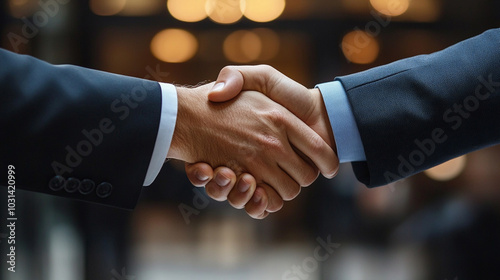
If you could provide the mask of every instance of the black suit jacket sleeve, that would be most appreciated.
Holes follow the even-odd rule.
[[[434,54],[418,56],[356,74],[337,78],[344,86],[357,123],[366,155],[366,162],[352,163],[357,179],[369,186],[380,186],[411,175],[466,153],[500,143],[500,29],[493,29]]]
[[[78,199],[125,208],[133,208],[139,197],[152,154],[158,131],[161,109],[161,89],[157,82],[150,81],[71,66],[55,66],[28,56],[19,55],[0,49],[0,176],[2,185],[7,185],[7,169],[10,164],[15,167],[15,183],[17,188]]]

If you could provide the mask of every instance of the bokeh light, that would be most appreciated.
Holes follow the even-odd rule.
[[[232,33],[226,38],[224,42],[223,47],[224,54],[228,60],[238,63],[247,63],[258,59],[261,54],[262,48],[262,42],[259,36],[255,33],[250,31],[240,30]]]
[[[155,14],[162,10],[163,3],[157,0],[90,0],[89,4],[91,11],[97,15],[104,16],[111,16],[115,15],[128,16],[143,16]]]
[[[432,179],[438,181],[448,181],[453,179],[457,177],[462,173],[466,166],[467,160],[467,156],[462,156],[451,160],[435,167],[425,171],[425,174]]]
[[[263,61],[273,59],[279,52],[281,43],[278,34],[274,31],[270,29],[266,28],[257,28],[252,31],[260,38],[262,45],[260,56],[259,55],[258,59]]]
[[[286,4],[286,0],[246,0],[244,5],[242,5],[243,11],[244,16],[253,21],[258,22],[268,22],[274,20],[280,16],[283,12],[285,8]]]
[[[115,15],[121,12],[125,7],[127,1],[125,0],[90,0],[89,5],[92,12],[97,15],[104,16],[108,16]]]
[[[377,58],[379,54],[380,48],[379,44],[375,38],[366,32],[359,30],[355,30],[345,35],[342,41],[342,50],[346,58],[351,62],[359,64],[368,64],[374,62]]]
[[[441,9],[440,1],[430,0],[420,0],[418,1],[412,1],[409,9],[404,15],[404,19],[413,21],[422,22],[433,22],[439,19],[441,15]]]
[[[234,23],[241,19],[243,15],[242,11],[244,4],[244,0],[206,0],[205,9],[206,13],[210,19],[218,23],[225,24],[229,24]]]
[[[379,12],[388,16],[398,16],[404,14],[408,9],[410,5],[410,0],[370,0],[371,5]]]
[[[206,0],[167,0],[167,7],[171,15],[178,20],[186,22],[197,22],[202,20],[206,18],[207,14],[205,8]]]
[[[154,56],[160,60],[171,63],[181,63],[189,60],[196,54],[198,47],[198,41],[192,34],[187,31],[180,29],[167,29],[161,31],[155,35],[151,42],[151,50]]]
[[[157,14],[164,11],[165,5],[163,1],[155,0],[126,0],[126,4],[123,11],[119,14],[126,16],[145,16],[150,15]]]

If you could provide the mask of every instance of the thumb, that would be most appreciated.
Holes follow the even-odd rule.
[[[220,73],[213,87],[208,95],[208,99],[213,102],[224,102],[230,100],[238,95],[243,89],[244,82],[244,78],[241,72],[234,67],[229,66],[223,68]]]
[[[306,121],[314,105],[312,97],[307,88],[284,75],[269,65],[258,65],[256,66],[227,66],[222,69],[214,86],[208,95],[209,100],[215,102],[225,102],[235,97],[242,91],[248,90],[261,92],[268,97],[286,108],[302,120]]]

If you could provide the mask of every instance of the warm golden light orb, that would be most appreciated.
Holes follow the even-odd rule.
[[[90,0],[89,5],[92,12],[97,15],[102,16],[110,16],[115,15],[119,13],[124,9],[126,4],[126,0]]]
[[[286,0],[246,0],[245,6],[242,6],[244,16],[253,21],[258,22],[269,22],[274,20],[278,18],[283,12],[285,8],[286,4]]]
[[[236,22],[241,19],[243,15],[242,10],[242,6],[245,2],[245,0],[206,0],[205,9],[206,13],[210,19],[218,23],[225,24],[231,24]]]
[[[390,16],[398,16],[404,14],[408,9],[410,5],[410,0],[370,0],[371,5],[379,12],[385,15]]]
[[[198,41],[192,34],[187,31],[180,29],[167,29],[161,31],[155,35],[151,42],[151,50],[154,56],[160,60],[171,63],[180,63],[188,61],[196,54],[198,47]]]
[[[224,42],[223,47],[224,54],[228,60],[239,63],[247,63],[258,59],[261,54],[262,50],[262,42],[259,36],[253,32],[249,31],[241,30],[232,33],[228,36]]]
[[[178,20],[186,22],[197,22],[202,20],[206,18],[207,14],[205,8],[206,0],[167,0],[167,6],[168,10],[172,16]]]
[[[344,54],[347,59],[351,62],[359,64],[369,64],[375,61],[379,54],[380,48],[379,44],[376,39],[366,32],[359,30],[355,30],[345,35],[342,41],[341,47]]]
[[[467,156],[462,156],[451,160],[435,167],[425,171],[425,174],[432,179],[438,181],[448,181],[453,179],[457,177],[462,173],[466,166],[467,160]]]

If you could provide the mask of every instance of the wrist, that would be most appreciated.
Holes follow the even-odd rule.
[[[327,143],[333,150],[337,153],[335,138],[333,132],[326,107],[321,92],[318,88],[308,89],[313,97],[314,101],[314,106],[317,110],[316,114],[317,114],[318,118],[316,122],[316,126],[315,130]]]
[[[194,116],[195,108],[199,106],[198,101],[194,98],[198,95],[194,92],[196,89],[180,87],[176,87],[177,93],[178,107],[177,118],[170,148],[167,155],[168,159],[176,159],[184,161],[188,161],[193,157],[191,149],[188,149],[194,138],[192,130],[193,126],[189,125],[195,123]]]

